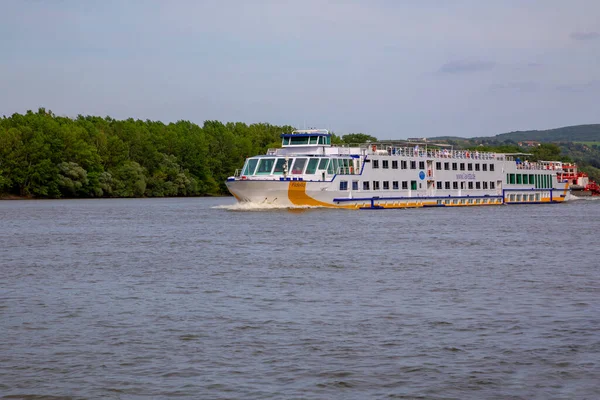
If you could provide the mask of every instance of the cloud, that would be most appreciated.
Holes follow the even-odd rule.
[[[539,88],[539,84],[534,81],[523,81],[519,82],[515,82],[501,83],[495,84],[490,87],[493,91],[505,90],[523,92],[536,92]]]
[[[600,90],[600,81],[596,80],[580,83],[563,84],[555,86],[555,89],[560,92],[579,93],[589,91],[595,91]]]
[[[453,61],[445,64],[441,66],[438,72],[446,74],[454,74],[471,73],[491,70],[497,65],[493,62],[485,61]]]
[[[596,32],[573,32],[575,33],[571,33],[570,38],[574,40],[581,41],[587,41],[596,39],[600,38],[600,33]]]

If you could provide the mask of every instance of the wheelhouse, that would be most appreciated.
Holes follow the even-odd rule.
[[[277,157],[261,156],[252,157],[247,159],[239,175],[247,177],[265,177],[283,175],[317,175],[322,176],[323,172],[328,175],[341,174],[351,174],[355,173],[354,162],[352,157],[323,157],[311,155],[296,155],[284,157],[282,156]]]
[[[331,134],[325,129],[310,129],[308,130],[297,130],[290,133],[281,134],[282,142],[282,147],[307,146],[331,146]]]

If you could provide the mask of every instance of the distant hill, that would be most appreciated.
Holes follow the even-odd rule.
[[[490,137],[484,137],[472,138],[475,140],[480,140],[484,141],[495,140],[500,142],[509,141],[517,142],[524,141],[553,142],[600,142],[600,124],[592,124],[590,125],[585,125],[569,126],[555,129],[543,130],[518,131],[500,134]]]
[[[570,126],[552,129],[544,130],[514,131],[515,132],[504,133],[493,136],[467,138],[450,136],[442,136],[427,138],[431,141],[449,141],[459,143],[465,141],[469,141],[481,143],[491,143],[495,142],[502,143],[507,141],[511,141],[516,143],[524,141],[551,142],[600,142],[600,124]]]
[[[519,131],[500,134],[488,137],[461,138],[448,136],[428,138],[430,142],[444,142],[452,145],[456,148],[466,148],[478,146],[493,146],[497,148],[505,147],[515,149],[502,151],[518,151],[531,152],[537,146],[525,142],[555,143],[560,149],[561,156],[576,162],[584,172],[588,173],[593,180],[600,181],[600,124],[592,124],[590,125],[578,125],[546,130]]]

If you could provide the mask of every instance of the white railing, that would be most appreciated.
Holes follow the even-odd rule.
[[[410,147],[396,147],[377,144],[372,144],[367,146],[367,154],[377,154],[375,155],[387,154],[393,156],[413,157],[432,158],[466,159],[495,160],[503,160],[507,157],[501,153],[473,151],[469,150],[427,149],[418,146]]]

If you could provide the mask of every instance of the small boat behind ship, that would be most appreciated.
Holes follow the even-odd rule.
[[[558,179],[569,182],[570,186],[570,193],[574,196],[579,197],[600,196],[600,186],[595,182],[589,179],[588,175],[578,170],[577,164],[572,163],[563,163],[563,171],[558,175]]]
[[[326,129],[310,129],[281,134],[282,147],[268,150],[266,155],[259,155],[246,159],[243,168],[227,179],[226,185],[231,194],[240,202],[291,207],[305,207],[309,206],[357,209],[474,206],[513,204],[547,204],[565,202],[572,181],[568,164],[557,161],[530,162],[524,159],[526,155],[462,150],[455,150],[448,145],[395,140],[349,146],[336,146],[331,144],[331,135]]]

